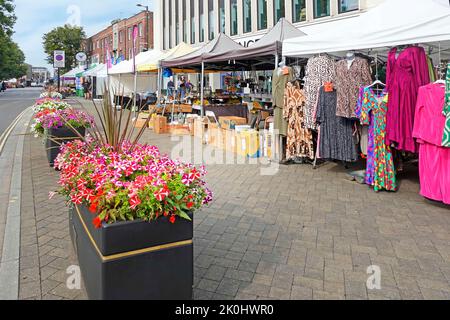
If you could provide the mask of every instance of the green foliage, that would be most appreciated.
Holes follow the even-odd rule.
[[[0,35],[5,35],[8,37],[12,36],[13,32],[13,27],[16,21],[16,17],[14,14],[14,8],[13,1],[11,0],[0,0]]]
[[[60,71],[63,73],[68,71],[75,66],[75,55],[82,50],[82,43],[86,36],[84,31],[82,27],[73,26],[69,25],[65,25],[62,27],[58,27],[43,35],[43,42],[44,50],[47,55],[47,59],[48,63],[53,64],[53,56],[55,50],[64,50],[66,58],[66,67]]]
[[[16,17],[14,14],[14,6],[12,0],[0,0],[0,80],[7,80],[11,78],[18,78],[26,74],[27,68],[25,64],[24,65],[25,58],[24,54],[16,43],[11,40],[11,36],[13,33],[13,27],[16,21]]]

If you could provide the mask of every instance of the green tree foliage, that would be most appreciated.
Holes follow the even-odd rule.
[[[66,58],[66,68],[61,70],[63,73],[68,71],[75,66],[75,55],[82,50],[82,43],[86,36],[84,31],[82,27],[73,26],[69,25],[65,25],[62,27],[58,27],[47,33],[43,35],[43,40],[44,50],[47,55],[47,61],[51,64],[53,64],[53,55],[55,50],[64,50]]]
[[[12,41],[9,37],[3,36],[0,35],[0,78],[5,80],[13,78],[19,78],[25,75],[27,71],[26,65],[24,64],[25,58],[24,54],[16,43]]]
[[[14,14],[14,6],[12,0],[0,0],[0,79],[6,80],[12,78],[18,78],[26,74],[27,69],[24,63],[25,59],[24,54],[16,43],[12,41],[11,37],[13,33],[13,28],[16,21],[16,17]]]
[[[7,35],[8,37],[12,36],[13,32],[13,27],[16,21],[16,17],[14,14],[14,8],[13,1],[11,0],[0,0],[0,33]]]

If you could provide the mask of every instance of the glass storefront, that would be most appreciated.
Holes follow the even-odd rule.
[[[257,18],[258,30],[266,29],[267,27],[267,0],[258,0],[257,5]]]
[[[285,17],[285,1],[283,0],[275,0],[273,1],[274,13],[274,26],[280,19]]]
[[[252,31],[252,27],[251,14],[252,14],[251,7],[251,0],[243,0],[243,29],[244,33],[247,33]]]
[[[314,18],[319,18],[323,17],[330,16],[330,0],[314,0]]]
[[[179,20],[179,1],[177,0],[175,0],[175,45],[178,45],[179,43],[180,23]]]
[[[292,0],[292,21],[295,22],[293,23],[306,21],[306,0]]]
[[[182,11],[183,23],[183,42],[187,42],[187,20],[186,5],[186,1],[182,1],[182,7],[183,13]]]

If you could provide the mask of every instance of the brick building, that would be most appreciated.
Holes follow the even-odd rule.
[[[138,29],[138,36],[136,44],[136,49],[137,53],[153,48],[154,44],[153,17],[153,12],[147,11],[143,11],[127,19],[113,21],[110,26],[85,40],[84,49],[88,56],[88,63],[106,63],[107,59],[107,48],[109,44],[109,49],[114,59],[121,59],[123,60],[132,58],[133,38],[133,29],[136,25]]]

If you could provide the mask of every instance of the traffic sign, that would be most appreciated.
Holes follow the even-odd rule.
[[[65,66],[65,51],[59,50],[55,50],[54,53],[54,67],[57,68],[64,68]]]

